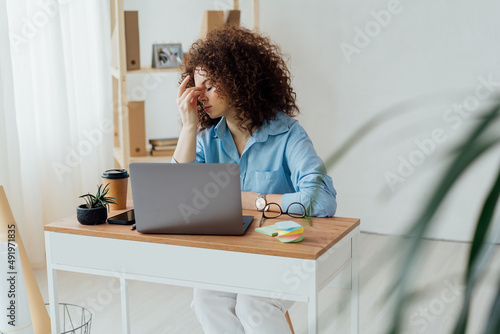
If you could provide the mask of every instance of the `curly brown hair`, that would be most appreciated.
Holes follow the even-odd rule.
[[[186,87],[194,87],[194,73],[197,68],[201,68],[207,72],[216,89],[216,93],[225,100],[234,111],[239,121],[239,126],[247,129],[252,133],[265,122],[275,118],[279,111],[283,111],[287,115],[293,117],[300,112],[296,102],[296,94],[291,86],[291,76],[280,48],[271,42],[269,38],[244,28],[233,26],[228,26],[211,31],[205,39],[199,39],[191,47],[185,58],[180,83],[190,74],[190,80]],[[208,128],[218,123],[221,118],[213,119],[203,110],[202,104],[198,102],[198,118],[201,130]],[[242,125],[247,122],[246,126]]]

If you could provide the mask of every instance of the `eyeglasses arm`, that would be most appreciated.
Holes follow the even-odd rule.
[[[306,215],[304,218],[307,219],[307,220],[309,224],[309,226],[312,226],[312,221],[309,216]]]
[[[263,212],[259,223],[259,226],[260,228],[263,222],[264,217],[264,213]]]

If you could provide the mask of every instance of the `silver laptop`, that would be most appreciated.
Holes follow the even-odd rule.
[[[253,219],[253,216],[242,216],[240,177],[239,166],[235,164],[219,164],[197,163],[178,164],[164,163],[131,163],[129,168],[134,206],[136,226],[137,231],[143,233],[236,235],[243,235]]]

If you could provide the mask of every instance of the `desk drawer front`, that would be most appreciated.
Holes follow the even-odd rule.
[[[331,248],[321,256],[319,257],[317,262],[318,268],[318,286],[322,286],[327,283],[331,279],[333,274],[337,273],[342,266],[351,259],[352,255],[352,240],[350,237],[346,237]]]
[[[315,261],[281,257],[189,247],[85,236],[52,232],[46,232],[50,241],[51,261],[55,267],[64,266],[104,271],[109,272],[111,277],[114,273],[121,273],[151,277],[158,277],[185,281],[187,286],[193,286],[197,282],[271,291],[275,291],[278,299],[280,293],[303,295],[307,294],[308,279],[313,279],[313,274],[304,269],[315,267]]]

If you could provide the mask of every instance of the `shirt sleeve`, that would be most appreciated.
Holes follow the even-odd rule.
[[[291,175],[291,180],[297,192],[284,194],[282,198],[282,207],[287,208],[292,202],[298,202],[304,205],[306,209],[307,215],[319,217],[330,217],[334,215],[337,207],[336,194],[331,177],[328,176],[323,162],[319,156],[315,152],[312,142],[307,134],[302,128],[296,135],[291,136],[292,140],[286,145],[285,156]]]

